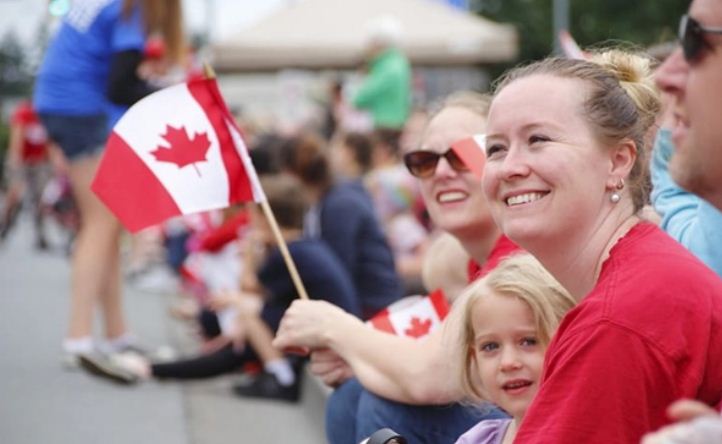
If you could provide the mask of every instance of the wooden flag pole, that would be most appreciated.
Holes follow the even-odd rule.
[[[278,246],[298,294],[301,299],[309,299],[308,295],[301,279],[294,261],[290,254],[285,240],[282,235],[274,214],[267,200],[264,199],[260,204],[264,214],[271,228],[273,234],[277,242]],[[210,79],[215,78],[215,73],[212,67],[208,63],[204,63],[203,66],[205,76]]]
[[[298,272],[294,261],[290,254],[285,240],[282,236],[274,214],[267,200],[262,200],[260,204],[273,233],[292,279],[297,292],[301,299],[309,299],[308,295]]]
[[[215,78],[216,76],[214,71],[212,67],[209,63],[205,62],[203,64],[203,71],[206,78],[211,79]]]

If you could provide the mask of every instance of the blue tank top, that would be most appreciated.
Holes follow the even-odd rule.
[[[83,115],[107,113],[112,107],[106,96],[106,92],[111,58],[114,53],[127,50],[143,50],[145,43],[145,36],[140,9],[137,6],[126,20],[122,15],[122,0],[82,0],[73,2],[70,10],[66,15],[48,48],[37,76],[34,98],[34,105],[38,112],[68,115]]]

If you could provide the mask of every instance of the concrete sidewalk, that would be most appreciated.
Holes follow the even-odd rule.
[[[315,444],[324,442],[322,424],[324,398],[308,383],[304,384],[302,403],[296,404],[240,399],[230,394],[233,376],[191,383],[150,382],[131,387],[118,386],[90,376],[79,370],[70,371],[62,369],[60,346],[66,326],[69,294],[69,261],[60,253],[38,253],[33,250],[28,219],[22,214],[19,225],[0,250],[0,444],[52,443],[103,444],[210,444],[236,442]],[[149,294],[125,287],[126,311],[134,333],[148,346],[169,344],[177,348],[192,344],[187,326],[169,318],[167,309],[174,299],[172,295]]]

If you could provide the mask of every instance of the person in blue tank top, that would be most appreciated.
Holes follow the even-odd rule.
[[[150,35],[158,35],[164,40],[168,62],[179,62],[184,53],[181,20],[180,0],[85,0],[73,2],[48,47],[35,84],[34,105],[51,139],[59,145],[69,163],[69,174],[79,209],[81,222],[73,253],[71,283],[70,322],[63,346],[67,365],[75,365],[80,354],[92,352],[95,347],[92,337],[93,316],[99,305],[104,316],[106,352],[122,351],[132,345],[121,309],[119,248],[120,224],[89,188],[111,127],[126,108],[153,90],[138,74],[146,39]]]

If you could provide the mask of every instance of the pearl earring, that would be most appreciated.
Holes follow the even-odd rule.
[[[615,204],[619,202],[621,198],[620,194],[616,191],[614,191],[610,196],[610,201]],[[616,187],[617,190],[621,190],[623,189],[625,185],[624,180],[623,178],[620,178],[620,180]]]

